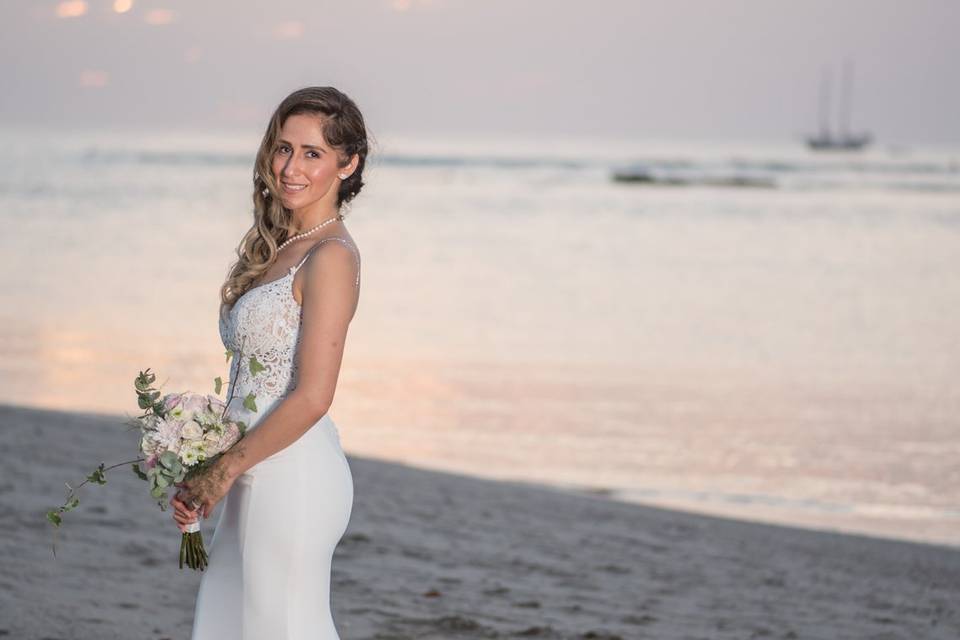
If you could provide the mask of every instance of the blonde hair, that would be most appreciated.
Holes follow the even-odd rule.
[[[368,151],[367,133],[363,117],[355,103],[347,96],[333,87],[307,87],[293,92],[283,100],[271,116],[256,157],[253,183],[254,223],[241,240],[237,250],[237,260],[230,267],[227,278],[221,287],[221,310],[231,307],[275,261],[279,244],[297,232],[292,225],[291,211],[272,195],[279,191],[272,172],[272,157],[283,125],[290,116],[304,113],[321,115],[320,126],[325,141],[338,152],[339,167],[346,166],[355,153],[360,157],[355,171],[339,185],[337,201],[338,208],[355,197],[363,187],[362,174]]]

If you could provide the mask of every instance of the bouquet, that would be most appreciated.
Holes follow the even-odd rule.
[[[160,392],[152,387],[156,378],[149,368],[136,377],[134,385],[143,414],[127,421],[128,426],[140,430],[139,457],[107,467],[102,463],[76,488],[66,483],[68,494],[64,505],[47,513],[47,520],[57,528],[61,526],[63,513],[77,507],[80,501],[76,491],[88,482],[106,484],[105,471],[130,463],[134,473],[148,483],[151,495],[164,512],[167,505],[167,490],[202,471],[245,435],[247,426],[243,421],[226,419],[226,410],[233,396],[223,403],[216,395],[207,395],[191,392],[171,393],[161,397]],[[208,562],[199,523],[190,524],[181,539],[179,565],[182,570],[184,563],[192,569],[204,570]],[[249,393],[242,403],[250,411],[257,411],[254,394]],[[249,367],[254,374],[265,368],[251,355]],[[220,393],[223,383],[218,376],[214,381],[216,394]],[[234,353],[228,349],[226,353],[228,362]],[[53,550],[56,556],[55,540]]]

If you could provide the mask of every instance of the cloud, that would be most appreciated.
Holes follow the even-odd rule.
[[[57,17],[62,18],[78,17],[87,13],[88,9],[88,4],[83,0],[69,0],[58,3],[56,13]]]
[[[407,12],[407,11],[424,9],[438,5],[440,0],[390,0],[390,8],[397,12]]]
[[[184,50],[183,56],[183,60],[188,63],[192,63],[196,62],[202,58],[203,54],[203,49],[198,46],[191,46]]]
[[[287,21],[278,24],[273,28],[272,33],[273,37],[280,39],[298,39],[304,35],[304,23],[297,21]]]
[[[109,83],[109,74],[105,71],[101,70],[87,69],[81,72],[79,78],[79,83],[81,87],[88,88],[103,88]]]
[[[151,9],[146,15],[144,19],[149,24],[160,26],[169,24],[174,20],[175,16],[173,11],[165,9]]]

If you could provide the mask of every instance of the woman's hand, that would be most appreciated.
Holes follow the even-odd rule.
[[[216,505],[227,493],[232,485],[234,478],[229,475],[221,458],[205,469],[188,479],[175,485],[180,489],[170,502],[175,508],[174,517],[182,531],[187,524],[197,521],[199,517],[209,518]],[[192,508],[194,503],[198,505],[196,509]]]
[[[171,498],[170,503],[174,508],[173,518],[177,523],[178,528],[186,534],[186,526],[191,523],[199,521],[199,510],[192,510],[178,498],[179,492]]]

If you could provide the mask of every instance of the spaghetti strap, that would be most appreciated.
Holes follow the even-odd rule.
[[[346,240],[346,239],[336,236],[330,236],[330,237],[322,239],[315,244],[311,249],[307,251],[305,255],[299,263],[292,269],[292,273],[297,272],[310,256],[320,245],[329,240],[338,240],[352,250],[357,262],[357,276],[355,282],[355,286],[359,285],[360,277],[360,258],[359,253],[353,243]]]

